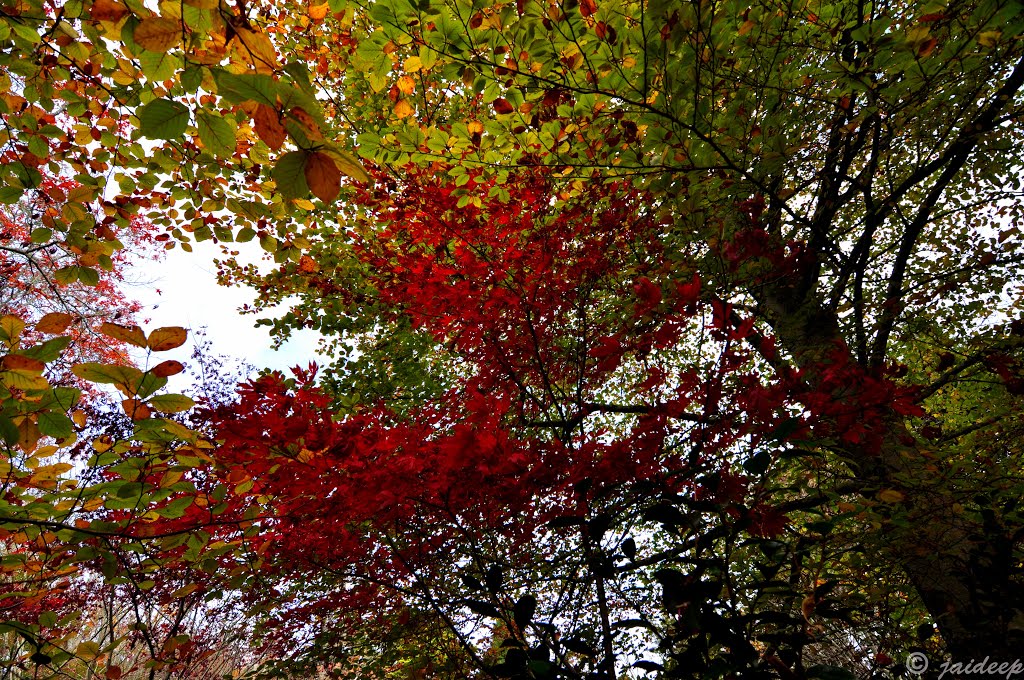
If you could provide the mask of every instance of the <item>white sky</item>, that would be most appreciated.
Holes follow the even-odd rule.
[[[220,255],[219,247],[208,241],[193,245],[193,252],[187,253],[178,248],[166,252],[161,260],[138,260],[126,274],[132,283],[125,288],[128,296],[139,301],[142,307],[137,321],[146,333],[160,326],[181,326],[191,329],[206,327],[206,336],[211,341],[211,353],[234,357],[260,368],[272,368],[284,371],[295,365],[304,366],[316,358],[317,332],[299,331],[279,350],[272,349],[268,327],[254,327],[257,319],[265,315],[240,314],[239,308],[255,300],[256,292],[246,286],[225,287],[217,284],[214,259]],[[182,348],[154,355],[153,360],[177,359],[190,368],[192,347],[191,339]],[[181,390],[188,373],[183,373],[176,382],[173,377],[169,389]],[[258,258],[260,249],[255,241],[248,244],[232,244],[236,247],[253,246],[254,260]]]

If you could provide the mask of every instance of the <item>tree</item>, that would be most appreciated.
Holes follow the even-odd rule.
[[[266,614],[283,645],[317,633],[311,663],[332,664],[345,654],[346,634],[358,630],[432,630],[437,667],[508,676],[616,676],[628,665],[665,675],[815,677],[836,672],[835,644],[852,638],[856,651],[882,644],[846,672],[879,673],[915,641],[958,658],[1010,659],[1020,636],[1019,289],[1021,10],[1014,2],[753,4],[737,2],[331,2],[327,4],[189,2],[152,7],[102,0],[88,4],[19,4],[1,15],[10,85],[3,114],[16,157],[2,175],[12,197],[40,184],[43,148],[97,198],[100,173],[117,172],[116,222],[146,210],[169,244],[258,240],[278,266],[268,277],[226,262],[225,277],[254,283],[269,300],[300,297],[276,328],[317,327],[341,356],[317,388],[310,370],[291,381],[271,374],[242,387],[239,404],[208,413],[215,465],[192,482],[198,499],[165,530],[184,533],[225,514],[224,540],[210,560]],[[160,482],[146,477],[133,507],[164,509]],[[126,396],[138,416],[146,373],[136,370]],[[194,561],[170,550],[147,569]]]
[[[307,296],[278,327],[315,327],[361,341],[359,353],[331,377],[343,413],[395,394],[395,413],[409,414],[405,399],[468,415],[477,381],[486,397],[509,399],[499,431],[544,423],[555,441],[581,447],[603,408],[645,418],[619,417],[602,436],[625,442],[651,415],[678,427],[694,418],[703,425],[680,437],[699,452],[708,446],[705,421],[711,413],[730,413],[733,439],[718,443],[716,463],[687,473],[729,475],[749,455],[730,510],[768,538],[786,530],[792,555],[822,563],[820,592],[802,569],[807,621],[830,593],[857,603],[866,560],[834,556],[850,547],[850,532],[873,527],[884,535],[865,543],[883,557],[867,568],[929,613],[954,658],[1010,658],[1020,618],[1016,507],[1019,362],[1018,293],[1019,215],[1020,12],[1012,3],[961,3],[941,8],[913,4],[834,3],[801,9],[739,3],[577,4],[333,3],[340,47],[319,50],[316,24],[296,38],[299,48],[317,57],[316,74],[331,104],[350,121],[364,157],[399,175],[398,187],[379,176],[372,193],[346,190],[338,219],[350,229],[343,240],[328,221],[309,256],[256,283],[275,300],[297,292]],[[515,333],[517,305],[491,294],[527,283],[508,275],[492,241],[460,230],[460,209],[479,231],[502,224],[496,201],[562,216],[592,202],[595,181],[629,186],[660,226],[655,236],[632,246],[650,258],[648,272],[627,257],[594,301],[569,324],[538,302],[524,317],[559,326]],[[648,328],[660,328],[682,287],[700,285],[694,304],[710,322],[680,327],[716,334],[717,351],[687,341],[681,329],[664,330],[661,342],[643,342],[642,324],[603,337],[601,322],[657,313]],[[688,368],[700,392],[670,417],[654,396],[678,388]],[[637,394],[622,376],[607,377],[591,355],[653,373]],[[661,579],[666,605],[682,602],[672,591],[697,588],[694,571]],[[678,489],[656,488],[617,498],[633,510]],[[546,200],[523,199],[533,168],[547,171]],[[746,602],[731,604],[740,621],[765,605],[752,581]],[[668,641],[681,673],[696,646],[681,638]],[[668,500],[686,522],[701,493]],[[771,661],[771,633],[754,633],[760,663]],[[816,512],[817,531],[793,519],[790,508]],[[735,572],[718,543],[717,580]],[[729,608],[704,591],[712,621]],[[559,226],[562,247],[578,245],[579,232]],[[567,371],[554,348],[575,355],[578,371]],[[630,313],[620,301],[632,287],[639,309]],[[729,537],[736,520],[719,517],[714,526]],[[622,532],[630,515],[618,510],[611,525]],[[418,183],[421,171],[450,181]],[[792,672],[800,656],[777,655]],[[616,482],[637,481],[631,467]],[[573,295],[593,285],[574,281]],[[927,622],[919,613],[901,626]],[[728,377],[741,365],[750,375]],[[486,314],[474,301],[492,301]]]

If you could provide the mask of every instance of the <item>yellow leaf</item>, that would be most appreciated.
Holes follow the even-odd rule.
[[[243,28],[237,28],[236,33],[236,40],[241,44],[243,60],[253,64],[257,72],[264,73],[273,73],[278,67],[278,61],[276,51],[268,36],[263,33],[259,33]]]
[[[298,198],[293,200],[293,202],[296,206],[305,210],[311,211],[315,209],[316,205],[307,199]]]
[[[978,41],[981,46],[988,48],[996,46],[1001,38],[1002,32],[1001,30],[995,30],[991,31],[986,31],[978,34]]]
[[[394,109],[395,115],[399,118],[404,118],[412,116],[415,112],[415,111],[411,104],[405,99],[401,99],[396,102]]]
[[[147,348],[146,336],[138,326],[124,326],[117,324],[106,322],[101,325],[100,330],[103,334],[113,339],[122,341],[141,348]]]
[[[76,656],[83,660],[90,661],[97,660],[100,656],[100,647],[99,643],[92,641],[84,641],[78,645],[75,651]]]
[[[882,491],[878,494],[878,498],[885,503],[894,504],[902,502],[905,498],[904,494],[896,490],[891,489],[887,489]]]
[[[329,3],[325,3],[321,5],[311,5],[308,12],[308,15],[311,20],[319,22],[323,20],[327,15],[329,11]]]
[[[412,93],[415,88],[415,81],[410,75],[402,75],[397,82],[397,87],[402,93],[407,95]]]
[[[422,62],[419,56],[411,56],[406,59],[403,66],[405,71],[408,73],[413,73],[422,69]]]
[[[182,24],[177,21],[162,17],[154,17],[142,20],[136,28],[134,34],[134,39],[140,46],[149,51],[160,53],[166,52],[178,45],[182,38]]]
[[[156,329],[150,333],[148,340],[148,345],[151,350],[156,351],[165,351],[179,347],[187,340],[187,331],[181,327],[163,327]]]
[[[469,122],[467,126],[470,133],[475,134],[481,133],[485,130],[483,124],[479,121],[473,121]]]

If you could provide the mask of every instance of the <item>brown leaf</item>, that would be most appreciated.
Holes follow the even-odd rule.
[[[5,370],[24,370],[38,373],[42,373],[45,368],[45,364],[39,360],[25,356],[13,354],[9,354],[0,359],[0,365]]]
[[[580,12],[583,17],[588,17],[597,12],[597,6],[595,0],[580,0],[579,8]]]
[[[320,152],[315,152],[308,155],[304,167],[304,171],[307,184],[312,193],[325,203],[332,203],[340,191],[340,185],[341,173],[336,164],[328,155]]]
[[[151,332],[148,339],[148,345],[151,350],[156,351],[165,351],[179,347],[187,340],[187,332],[184,328],[178,327],[162,327]]]
[[[135,41],[143,48],[152,52],[163,53],[168,51],[178,45],[182,38],[182,26],[180,22],[162,17],[154,17],[142,20],[136,28],[133,36]]]
[[[35,328],[37,332],[52,334],[59,334],[64,332],[73,323],[74,317],[69,314],[61,312],[53,312],[45,315],[36,323]]]
[[[932,53],[938,42],[935,37],[931,37],[922,43],[918,49],[918,56],[921,58],[926,58]]]
[[[90,17],[96,21],[104,21],[116,23],[128,15],[130,11],[126,6],[115,0],[95,0],[92,5],[90,12]]]
[[[137,326],[124,326],[117,324],[106,322],[101,325],[100,330],[103,334],[114,339],[122,341],[141,348],[147,348],[147,343],[146,338],[142,330]]]
[[[168,360],[160,363],[148,371],[150,373],[158,377],[166,377],[175,375],[180,373],[184,370],[184,366],[181,362],[174,360]]]
[[[502,98],[498,98],[493,102],[493,106],[497,114],[508,114],[513,112],[514,108],[506,99]]]
[[[262,104],[257,104],[253,116],[254,128],[259,138],[275,151],[281,148],[286,138],[286,131],[280,121],[277,111],[269,106]]]
[[[313,139],[322,139],[322,134],[318,125],[312,116],[300,107],[293,107],[289,112],[290,117],[299,123],[309,132],[309,136]]]

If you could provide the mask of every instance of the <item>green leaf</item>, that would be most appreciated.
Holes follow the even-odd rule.
[[[19,441],[20,435],[19,431],[17,427],[10,418],[4,415],[0,415],[0,437],[9,447],[15,444]]]
[[[39,227],[31,231],[30,238],[31,242],[35,244],[41,244],[49,242],[53,236],[53,232],[51,229],[43,227]]]
[[[74,432],[72,421],[65,413],[61,412],[48,411],[39,414],[37,418],[37,424],[41,433],[44,435],[60,439],[66,438],[72,436]]]
[[[18,202],[23,194],[23,189],[12,186],[0,187],[0,204],[5,204],[10,205]]]
[[[77,271],[79,281],[88,286],[97,286],[100,280],[99,272],[90,267],[79,266]]]
[[[280,157],[272,172],[272,176],[277,184],[278,191],[287,198],[293,199],[306,197],[310,192],[306,182],[304,169],[306,156],[304,151],[292,151]]]
[[[136,388],[136,396],[141,399],[145,399],[166,385],[168,381],[167,377],[162,377],[148,371],[143,378],[138,384]]]
[[[149,399],[149,405],[156,410],[166,413],[176,413],[186,411],[194,406],[195,402],[190,398],[184,395],[178,394],[165,394],[154,396]]]
[[[216,156],[229,156],[234,153],[236,145],[235,127],[221,116],[201,111],[197,116],[198,129],[200,138],[205,146]]]
[[[218,88],[218,94],[231,103],[241,103],[247,101],[253,101],[273,107],[277,106],[277,85],[271,76],[264,74],[233,74],[223,70],[214,70],[213,75]]]
[[[187,509],[193,504],[193,498],[188,496],[175,499],[162,508],[157,509],[155,513],[165,518],[174,519],[182,517]]]
[[[200,88],[202,81],[202,68],[194,65],[189,65],[182,73],[180,77],[181,84],[186,92],[195,92]]]
[[[66,336],[60,336],[51,339],[27,349],[21,351],[20,353],[24,355],[38,360],[47,363],[51,362],[60,357],[62,351],[71,343],[72,339]]]
[[[120,385],[133,389],[143,377],[143,372],[132,366],[109,365],[93,362],[87,362],[73,366],[71,370],[77,376],[90,382]]]
[[[166,99],[156,99],[138,110],[137,114],[140,121],[142,134],[152,139],[176,139],[184,134],[189,118],[189,109],[181,103]]]

